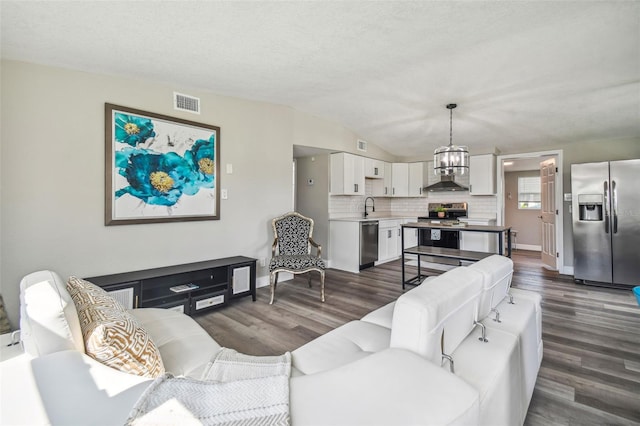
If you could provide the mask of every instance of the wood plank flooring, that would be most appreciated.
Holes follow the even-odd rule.
[[[519,250],[513,253],[514,269],[513,286],[539,292],[542,296],[544,356],[525,425],[640,425],[640,308],[630,291],[576,285],[571,278],[542,268],[538,253]],[[252,355],[273,355],[292,350],[338,326],[361,317],[367,313],[394,300],[401,294],[401,263],[397,260],[354,274],[331,269],[326,272],[326,303],[320,302],[318,277],[314,275],[310,289],[304,276],[279,284],[274,305],[269,305],[269,288],[259,288],[256,303],[247,298],[235,301],[227,307],[194,317],[220,344]],[[416,274],[415,268],[408,267],[407,274]],[[430,270],[435,275],[442,271]]]

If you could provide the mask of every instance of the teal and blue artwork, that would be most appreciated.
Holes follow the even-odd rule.
[[[106,104],[106,117],[112,122],[107,131],[107,146],[112,149],[107,167],[111,169],[111,178],[107,185],[107,206],[106,225],[125,224],[179,220],[204,220],[219,219],[219,191],[217,179],[219,144],[219,127],[159,115]]]

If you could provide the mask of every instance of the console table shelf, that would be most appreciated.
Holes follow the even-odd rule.
[[[172,309],[191,315],[214,308],[226,305],[231,299],[252,295],[252,300],[256,301],[256,259],[242,256],[226,258],[108,275],[85,278],[89,281],[103,288],[128,308],[149,307],[156,307]],[[190,289],[181,291],[175,287],[183,285],[193,285]]]

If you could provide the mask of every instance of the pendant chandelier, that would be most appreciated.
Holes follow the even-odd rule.
[[[457,146],[452,144],[452,110],[457,107],[457,104],[449,104],[445,107],[450,110],[450,140],[448,146],[442,146],[436,149],[434,153],[434,174],[442,176],[463,175],[469,172],[469,156],[468,147],[464,146]]]

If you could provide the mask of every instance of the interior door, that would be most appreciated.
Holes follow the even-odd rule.
[[[557,258],[556,241],[555,237],[556,233],[556,218],[557,216],[555,202],[555,192],[556,162],[555,157],[540,163],[541,191],[541,222],[542,244],[541,259],[544,267],[553,270],[557,270]]]

